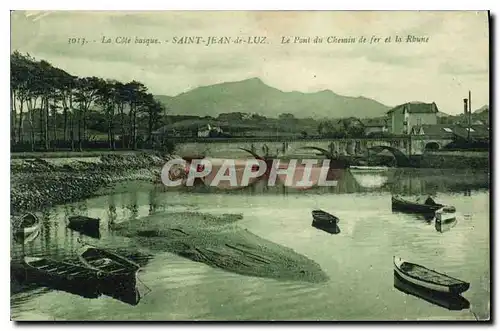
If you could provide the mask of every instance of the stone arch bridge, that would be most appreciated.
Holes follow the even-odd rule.
[[[300,153],[300,149],[304,147],[316,147],[332,152],[332,154],[353,156],[362,155],[366,155],[367,151],[380,146],[388,146],[398,150],[407,156],[418,155],[422,155],[425,151],[430,149],[435,150],[441,149],[453,141],[450,139],[443,139],[442,137],[422,136],[394,136],[396,137],[373,138],[319,138],[315,139],[287,138],[282,137],[276,138],[217,138],[175,139],[176,148],[175,153],[182,156],[193,155],[215,154],[221,156],[225,154],[229,155],[240,148],[244,148],[253,151],[261,156],[269,155],[281,157]]]

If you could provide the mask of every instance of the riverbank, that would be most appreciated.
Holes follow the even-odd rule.
[[[487,151],[480,152],[458,151],[435,151],[431,152],[426,152],[425,154],[412,156],[411,160],[415,167],[422,168],[454,169],[489,169],[490,165],[489,152]]]
[[[11,215],[15,215],[23,212],[40,210],[55,205],[88,198],[95,195],[101,189],[109,185],[124,181],[134,180],[145,181],[156,181],[160,176],[161,168],[168,158],[148,153],[108,154],[83,160],[76,158],[58,158],[51,160],[38,158],[32,159],[11,159]]]

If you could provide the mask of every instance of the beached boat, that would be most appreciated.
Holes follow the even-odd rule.
[[[94,270],[78,264],[64,261],[60,261],[44,257],[25,256],[23,261],[25,266],[24,281],[30,283],[34,283],[54,289],[61,290],[71,293],[90,298],[96,298],[100,295],[98,287],[98,276],[96,270]]]
[[[445,207],[438,209],[435,213],[435,222],[442,223],[454,222],[456,219],[456,209],[453,207],[445,206]]]
[[[318,222],[316,223],[331,224],[337,224],[339,221],[338,217],[337,217],[322,210],[313,210],[312,213],[313,221]]]
[[[455,217],[453,220],[444,222],[440,222],[436,221],[435,223],[435,227],[436,231],[442,233],[446,232],[450,230],[457,225],[457,220]]]
[[[311,225],[316,228],[327,232],[332,234],[336,234],[340,233],[340,229],[338,226],[339,219],[335,216],[321,210],[313,210],[312,212],[313,220]]]
[[[466,282],[432,270],[420,265],[408,262],[398,257],[394,257],[394,270],[397,274],[399,276],[406,281],[420,287],[439,292],[455,294],[459,294],[469,289],[470,284]]]
[[[84,265],[95,270],[99,271],[99,276],[101,280],[101,285],[105,287],[114,286],[121,288],[126,288],[135,287],[137,274],[140,268],[138,264],[120,255],[114,253],[107,250],[95,247],[89,244],[84,243],[78,252],[79,258]]]
[[[15,236],[21,236],[25,238],[29,237],[32,234],[40,230],[41,226],[41,222],[37,216],[31,213],[28,213],[23,215],[14,227],[13,231]]]
[[[397,211],[409,213],[425,214],[430,215],[434,215],[435,212],[444,206],[444,205],[436,203],[432,198],[428,197],[424,203],[420,203],[407,200],[397,196],[396,197],[392,196],[392,210]]]
[[[46,257],[42,257],[24,256],[24,262],[26,266],[36,271],[41,276],[47,279],[64,281],[65,280],[72,280],[70,281],[78,280],[80,281],[97,280],[97,271],[75,263],[54,260]]]
[[[406,281],[399,276],[395,271],[394,273],[394,287],[398,290],[408,295],[411,295],[418,298],[426,301],[433,304],[449,310],[459,310],[468,309],[470,306],[470,302],[466,299],[460,295],[453,294],[434,291],[429,289],[418,286]]]
[[[100,218],[93,218],[85,216],[69,216],[68,219],[68,223],[67,227],[78,232],[88,235],[95,238],[100,238],[99,226],[100,228]]]

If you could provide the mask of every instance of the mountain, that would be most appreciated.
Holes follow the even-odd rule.
[[[282,113],[290,113],[299,118],[337,118],[354,116],[360,118],[377,117],[383,115],[391,108],[374,100],[363,97],[354,97],[342,96],[328,90],[313,93],[291,92],[285,92],[269,86],[257,78],[234,82],[229,82],[207,86],[199,87],[173,97],[162,95],[154,96],[160,101],[165,104],[173,115],[181,115],[216,116],[221,113],[241,112],[246,113],[256,113],[268,117],[276,117]]]
[[[480,108],[472,112],[474,113],[478,113],[487,112],[489,111],[489,106],[487,105],[485,105]]]
[[[450,116],[452,115],[439,111],[438,110],[437,117],[445,117]]]

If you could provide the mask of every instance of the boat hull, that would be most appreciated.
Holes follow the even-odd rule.
[[[470,302],[466,299],[460,295],[456,295],[447,293],[433,291],[423,287],[418,286],[408,282],[403,279],[394,271],[394,287],[398,290],[404,293],[424,300],[435,305],[445,308],[445,309],[458,311],[459,310],[468,309],[470,306]]]
[[[412,284],[435,291],[445,293],[452,293],[450,290],[449,286],[440,285],[427,282],[419,280],[409,276],[403,272],[401,271],[396,267],[397,268],[394,268],[395,273],[402,279]]]
[[[447,293],[456,295],[466,291],[469,289],[470,284],[462,281],[415,264],[407,262],[398,258],[394,258],[394,272],[404,280],[410,283],[436,292]],[[414,270],[413,273],[420,274],[420,278],[412,275],[402,269],[403,264],[409,266],[410,270]],[[434,279],[434,281],[429,280],[429,278]],[[421,278],[423,277],[427,277],[427,279]],[[426,276],[422,276],[423,273]]]
[[[34,214],[28,213],[24,215],[23,215],[20,222],[13,231],[15,236],[22,237],[26,238],[27,237],[36,232],[40,230],[41,226],[41,222],[39,220]]]
[[[99,282],[97,272],[93,270],[80,265],[47,259],[40,259],[32,261],[27,257],[23,262],[25,271],[22,282],[36,284],[48,287],[52,289],[59,290],[89,298],[95,298],[99,296]]]
[[[413,203],[413,202],[401,199],[393,198],[392,199],[392,210],[400,212],[420,214],[427,215],[433,215],[439,209],[443,207],[443,205],[429,205]]]

